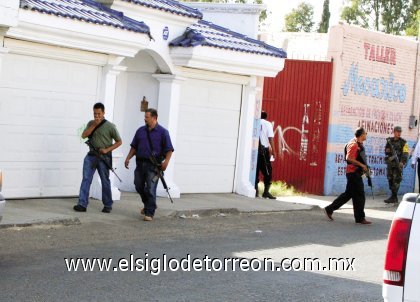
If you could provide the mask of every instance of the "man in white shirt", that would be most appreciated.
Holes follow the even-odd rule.
[[[274,136],[272,124],[267,120],[267,113],[263,111],[261,113],[261,127],[260,132],[258,154],[257,169],[256,182],[255,180],[256,197],[258,197],[258,192],[259,174],[260,170],[264,177],[264,192],[262,195],[263,198],[275,199],[276,198],[269,193],[269,189],[271,185],[272,175],[271,156],[275,156]]]
[[[411,161],[411,166],[414,170],[416,167],[416,163],[420,161],[420,137],[417,143],[414,150],[412,154]],[[417,167],[417,173],[419,180],[419,184],[420,182],[420,167]],[[419,185],[420,187],[420,184]]]

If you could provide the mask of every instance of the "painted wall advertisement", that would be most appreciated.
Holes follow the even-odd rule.
[[[393,137],[393,128],[400,125],[403,129],[402,136],[407,141],[411,152],[417,140],[418,128],[409,129],[409,119],[411,115],[419,116],[419,112],[414,112],[413,88],[415,81],[416,43],[402,38],[342,25],[331,29],[329,53],[334,59],[333,95],[331,106],[324,189],[325,195],[336,195],[342,193],[345,189],[346,181],[345,172],[346,164],[344,156],[344,146],[352,138],[357,127],[364,127],[368,134],[365,144],[368,164],[373,172],[373,182],[375,195],[389,194],[384,151],[387,137]],[[399,194],[414,191],[415,171],[409,163],[405,168]],[[369,194],[370,189],[365,181],[365,191]]]

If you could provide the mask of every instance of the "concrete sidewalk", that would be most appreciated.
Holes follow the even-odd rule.
[[[114,202],[112,214],[103,214],[101,201],[91,199],[87,212],[83,213],[75,212],[72,208],[77,202],[77,198],[55,198],[37,199],[7,200],[3,218],[0,224],[0,228],[40,225],[74,225],[91,222],[104,222],[104,215],[107,221],[113,221],[140,220],[139,210],[142,204],[137,193],[123,193],[120,201]],[[308,195],[279,197],[275,200],[256,198],[249,198],[234,194],[183,194],[180,199],[175,199],[173,204],[166,198],[158,198],[158,209],[155,217],[158,219],[162,217],[179,217],[183,218],[218,215],[230,215],[242,213],[262,213],[318,209],[329,204],[337,196],[322,196]],[[367,197],[366,208],[371,209],[391,207],[383,202],[384,196],[379,196],[374,199]],[[352,208],[351,201],[341,208],[345,211]]]

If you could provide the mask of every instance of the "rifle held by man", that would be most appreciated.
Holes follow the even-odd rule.
[[[111,170],[118,179],[121,183],[122,181],[110,164],[105,156],[101,153],[99,149],[94,146],[90,140],[87,140],[85,143],[88,145],[93,152],[96,157],[104,162],[108,169]]]
[[[367,172],[365,174],[367,178],[368,182],[368,185],[371,189],[372,197],[374,200],[373,185],[371,175],[371,171],[369,166],[367,166]]]
[[[167,185],[167,184],[164,178],[163,172],[161,169],[161,165],[156,159],[153,155],[149,158],[153,165],[154,165],[157,175],[161,181],[163,186],[166,191],[171,203],[173,203],[173,201],[172,199],[169,191],[170,189]]]
[[[392,156],[390,157],[389,158],[390,161],[394,161],[394,159],[397,164],[399,169],[402,171],[402,168],[400,164],[400,161],[396,152],[389,138],[385,140],[387,141],[387,142],[390,147],[390,148],[392,152]]]

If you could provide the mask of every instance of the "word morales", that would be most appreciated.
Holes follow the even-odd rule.
[[[392,65],[396,65],[396,49],[394,48],[376,45],[375,45],[365,42],[364,44],[365,56],[365,60],[375,61],[384,63]]]

